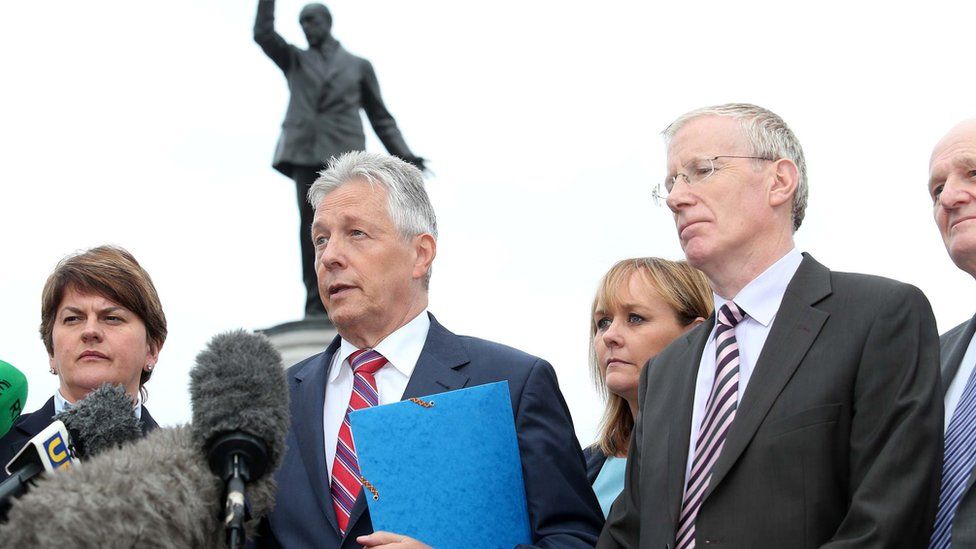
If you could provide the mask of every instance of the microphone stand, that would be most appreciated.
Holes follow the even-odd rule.
[[[230,549],[239,549],[243,547],[246,536],[244,528],[245,512],[245,489],[246,465],[242,463],[239,455],[233,455],[232,475],[227,484],[227,493],[225,507],[225,527],[227,534],[227,541]]]
[[[219,437],[212,443],[208,452],[208,459],[211,470],[225,482],[226,487],[224,513],[224,521],[229,549],[242,549],[247,538],[243,522],[247,519],[246,498],[246,484],[263,476],[267,470],[268,460],[267,448],[263,440],[240,431],[227,433]]]

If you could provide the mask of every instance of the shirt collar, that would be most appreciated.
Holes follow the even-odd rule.
[[[786,289],[796,272],[803,258],[801,253],[794,247],[785,255],[750,282],[733,298],[734,302],[750,317],[765,327],[769,326],[776,314],[784,296]],[[713,298],[716,311],[728,301],[713,292]]]
[[[61,393],[59,388],[54,395],[54,400],[55,414],[58,414],[66,410],[73,408],[75,404],[68,401]],[[137,419],[141,419],[142,403],[141,391],[137,395],[137,400],[133,410]]]
[[[422,351],[430,328],[430,320],[427,309],[425,309],[409,322],[386,337],[373,348],[387,359],[389,363],[406,377],[410,377]],[[340,367],[330,369],[328,382],[332,382],[336,379],[340,372],[342,364],[348,364],[348,357],[359,348],[342,338],[338,352],[341,359]]]

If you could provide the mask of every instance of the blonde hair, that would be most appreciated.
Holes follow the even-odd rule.
[[[679,325],[689,326],[698,318],[707,318],[712,314],[713,304],[712,292],[705,275],[684,261],[672,261],[651,257],[627,259],[617,262],[604,276],[599,286],[591,309],[590,332],[590,370],[597,388],[607,404],[600,425],[597,439],[593,445],[609,457],[627,452],[635,421],[629,405],[625,399],[608,391],[605,380],[597,363],[594,342],[598,327],[595,314],[598,308],[613,308],[619,305],[619,290],[628,284],[632,275],[638,274],[644,290],[649,294],[655,294],[663,298],[672,310]]]

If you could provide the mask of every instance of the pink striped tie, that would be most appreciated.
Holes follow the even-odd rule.
[[[352,508],[361,489],[358,460],[350,429],[349,414],[353,411],[378,405],[379,401],[377,387],[374,374],[389,361],[374,350],[358,350],[349,356],[348,361],[354,371],[354,383],[349,405],[340,428],[332,471],[331,493],[338,524],[343,534],[346,532]]]
[[[712,389],[706,404],[705,413],[699,430],[692,467],[686,484],[676,536],[676,549],[690,549],[695,547],[695,521],[712,473],[712,469],[723,448],[727,433],[734,419],[738,400],[739,368],[739,352],[734,327],[747,316],[734,302],[730,301],[721,307],[717,315],[716,342],[716,370]]]

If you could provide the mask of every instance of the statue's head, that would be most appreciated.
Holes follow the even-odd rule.
[[[331,35],[332,19],[331,13],[325,5],[320,3],[313,3],[304,6],[300,13],[299,21],[310,47],[314,48],[320,46]]]

